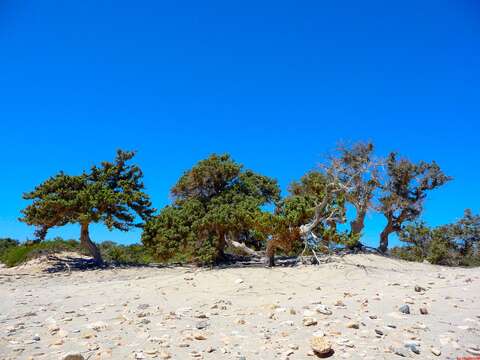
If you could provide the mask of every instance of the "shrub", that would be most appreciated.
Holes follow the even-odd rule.
[[[0,261],[6,251],[13,247],[15,247],[19,245],[19,241],[9,238],[4,238],[0,239]]]
[[[455,223],[432,228],[428,227],[424,222],[417,222],[409,224],[403,227],[399,237],[401,241],[410,245],[392,249],[391,254],[405,260],[418,261],[428,260],[430,263],[435,264],[451,266],[476,266],[480,265],[480,253],[478,249],[480,241],[480,216],[472,214],[471,210],[466,210],[463,218]]]
[[[48,255],[66,251],[75,252],[85,255],[89,253],[75,240],[66,240],[59,238],[55,239],[33,243],[26,243],[20,244],[16,241],[6,241],[0,240],[0,247],[7,249],[0,253],[0,261],[9,267],[13,267],[42,255]],[[106,261],[118,264],[132,265],[136,264],[143,265],[153,262],[153,259],[149,251],[141,244],[123,245],[108,241],[99,244],[100,250]]]
[[[121,245],[110,241],[106,241],[99,244],[99,248],[102,255],[106,261],[118,264],[129,265],[145,265],[153,262],[153,258],[149,251],[144,246],[140,244],[126,245]]]
[[[16,266],[38,256],[51,254],[66,251],[80,251],[79,243],[74,240],[64,240],[56,237],[55,239],[47,241],[35,243],[27,243],[9,247],[1,256],[0,261],[9,267]]]

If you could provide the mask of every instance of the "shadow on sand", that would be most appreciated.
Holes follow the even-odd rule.
[[[47,258],[50,264],[51,265],[42,271],[46,273],[52,274],[56,273],[80,271],[87,271],[107,269],[136,268],[154,268],[165,267],[158,264],[146,264],[124,263],[105,262],[104,264],[100,265],[92,259],[82,257],[49,255]]]

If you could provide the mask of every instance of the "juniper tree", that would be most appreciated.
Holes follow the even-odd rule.
[[[287,253],[304,247],[306,238],[310,235],[321,240],[326,247],[331,242],[340,242],[345,239],[337,230],[337,223],[345,222],[345,203],[344,198],[340,193],[335,191],[330,177],[319,171],[310,171],[299,180],[292,183],[289,188],[289,195],[278,204],[274,215],[268,219],[271,229],[272,239],[268,242],[266,252],[269,266],[274,266],[274,258],[276,249],[281,249]]]
[[[403,226],[402,229],[398,233],[400,241],[401,241],[407,244],[407,248],[412,252],[410,260],[415,260],[419,261],[424,259],[428,256],[428,252],[430,244],[432,240],[433,234],[433,230],[423,221],[416,221]]]
[[[161,261],[191,261],[199,263],[211,263],[223,259],[226,246],[235,246],[246,252],[253,252],[241,242],[245,233],[255,232],[264,239],[268,235],[259,230],[264,212],[262,206],[278,202],[280,195],[280,191],[275,180],[248,170],[244,170],[243,166],[233,161],[229,155],[217,155],[213,154],[183,174],[171,191],[173,203],[162,210],[158,216],[147,223],[141,241],[152,250]]]
[[[416,221],[403,226],[398,233],[400,241],[404,242],[408,245],[392,249],[392,253],[406,260],[413,261],[420,261],[427,260],[432,264],[452,265],[458,260],[455,251],[455,247],[452,235],[452,225],[443,225],[438,227],[430,228],[422,221]]]
[[[391,153],[387,159],[386,168],[388,177],[385,183],[382,187],[383,195],[380,199],[379,211],[383,213],[387,220],[387,224],[380,235],[380,240],[379,251],[386,252],[388,248],[389,235],[395,232],[400,233],[403,223],[416,220],[423,211],[424,201],[428,192],[441,186],[452,179],[445,175],[440,168],[435,162],[429,163],[422,161],[416,164],[406,159],[398,159],[397,153]]]
[[[353,242],[357,244],[364,228],[365,218],[367,213],[373,206],[373,198],[380,185],[380,170],[381,160],[374,158],[374,145],[370,142],[365,143],[359,142],[350,147],[343,146],[339,146],[336,156],[331,157],[331,162],[328,166],[328,171],[338,179],[338,183],[343,187],[346,201],[352,205],[356,211],[355,219],[350,222],[350,236]]]
[[[474,215],[471,209],[466,209],[464,212],[464,216],[458,221],[450,226],[453,239],[459,252],[463,256],[475,256],[480,254],[480,215]]]
[[[20,220],[26,223],[37,227],[36,234],[40,241],[45,238],[49,229],[70,224],[80,224],[80,244],[88,250],[97,263],[102,264],[102,257],[96,245],[91,241],[89,233],[89,226],[94,223],[104,223],[110,230],[115,229],[126,231],[133,227],[141,227],[143,222],[149,219],[153,212],[148,195],[144,192],[143,175],[140,167],[127,163],[135,156],[134,152],[119,150],[113,162],[102,162],[100,166],[92,166],[89,172],[84,172],[80,175],[68,175],[62,172],[50,178],[36,187],[33,191],[24,194],[23,199],[33,201],[22,211],[23,216]]]

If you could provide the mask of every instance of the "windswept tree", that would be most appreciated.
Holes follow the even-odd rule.
[[[399,233],[399,239],[408,245],[392,249],[392,254],[396,255],[406,260],[421,261],[427,259],[430,263],[455,266],[478,266],[480,263],[480,216],[473,214],[470,209],[466,209],[462,218],[455,223],[443,225],[432,228],[428,227],[424,222],[418,221],[405,225]]]
[[[405,250],[409,250],[409,254],[410,256],[409,260],[413,260],[424,259],[428,257],[429,249],[431,243],[433,238],[433,230],[423,221],[417,221],[406,224],[398,233],[399,239],[407,245]]]
[[[380,240],[379,251],[386,252],[388,248],[389,235],[393,233],[399,233],[402,229],[402,225],[406,222],[410,222],[415,220],[419,217],[423,210],[424,202],[428,192],[441,186],[452,179],[445,175],[440,168],[435,162],[429,163],[422,161],[416,164],[406,159],[398,159],[397,153],[392,153],[388,156],[386,167],[388,177],[383,187],[383,195],[380,199],[379,211],[383,213],[387,220],[387,224],[380,235]]]
[[[451,265],[458,260],[455,251],[455,246],[452,240],[452,229],[451,225],[445,225],[433,228],[428,227],[423,221],[415,221],[404,226],[398,233],[400,240],[408,245],[392,249],[392,254],[409,261],[421,261],[426,260],[434,264]]]
[[[143,222],[149,219],[153,212],[148,195],[144,192],[143,175],[140,167],[128,163],[134,156],[134,152],[118,150],[114,162],[104,162],[99,166],[93,166],[90,171],[74,176],[65,174],[61,172],[39,185],[31,192],[24,194],[23,198],[33,202],[22,211],[23,216],[20,220],[26,223],[37,227],[36,234],[40,241],[45,238],[49,229],[70,224],[79,224],[81,229],[80,242],[83,247],[88,250],[98,264],[103,263],[101,255],[97,247],[91,240],[89,234],[89,226],[94,223],[104,223],[110,230],[115,229],[126,231],[133,227],[141,227]]]
[[[453,239],[459,252],[463,256],[480,256],[480,215],[474,215],[471,209],[466,209],[464,212],[464,216],[458,221],[450,226]]]
[[[380,169],[381,161],[374,156],[374,145],[370,142],[365,143],[359,142],[350,147],[342,146],[338,147],[338,154],[332,157],[329,167],[329,171],[335,175],[339,182],[344,187],[345,200],[355,208],[356,212],[355,218],[350,223],[350,236],[352,240],[352,245],[358,242],[365,225],[365,219],[368,212],[373,206],[373,200],[376,192],[379,188],[380,184]]]
[[[229,155],[213,155],[201,161],[183,175],[172,189],[173,204],[166,207],[146,225],[141,241],[162,261],[174,261],[204,263],[212,263],[224,259],[226,246],[231,246],[251,254],[256,253],[242,242],[247,238],[257,236],[259,241],[265,240],[267,235],[262,232],[264,215],[263,206],[276,203],[280,198],[280,191],[276,181],[272,179],[249,170],[244,170],[243,166],[233,161]]]
[[[345,203],[344,198],[332,178],[319,171],[310,171],[298,181],[292,183],[289,188],[289,195],[278,204],[274,214],[265,223],[270,225],[271,238],[267,244],[266,253],[269,266],[274,266],[274,258],[276,250],[280,249],[287,253],[311,246],[317,248],[323,244],[323,248],[328,248],[329,244],[342,242],[345,237],[337,231],[337,223],[345,223]]]

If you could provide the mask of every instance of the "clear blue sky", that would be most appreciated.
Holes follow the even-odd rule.
[[[0,146],[3,155],[0,183],[0,236],[31,237],[34,230],[16,221],[25,204],[20,195],[59,170],[75,174],[104,159],[112,159],[116,148],[136,149],[154,205],[159,208],[168,202],[169,189],[183,171],[211,152],[228,152],[248,167],[278,179],[284,191],[289,183],[311,168],[339,141],[374,140],[380,155],[394,149],[412,159],[436,160],[455,181],[429,196],[424,217],[432,225],[454,221],[467,206],[479,212],[480,48],[480,5],[477,0],[425,1],[241,1],[53,1],[1,0],[0,7]],[[138,241],[140,233],[109,232],[101,225],[92,230],[93,240]],[[370,215],[364,241],[375,246],[383,222],[382,217]],[[52,231],[51,236],[78,237],[77,226]]]

